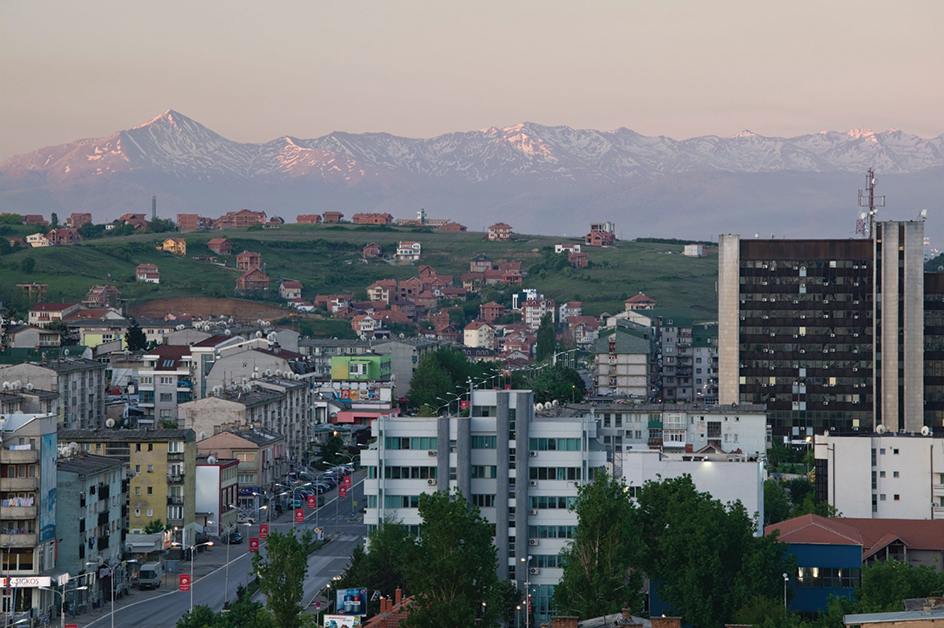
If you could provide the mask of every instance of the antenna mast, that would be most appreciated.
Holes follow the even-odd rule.
[[[157,218],[157,203],[156,194],[155,194],[153,195],[152,196],[152,221],[156,220]]]
[[[874,229],[875,217],[877,213],[877,207],[885,207],[885,196],[875,197],[875,186],[877,182],[874,172],[874,169],[870,167],[867,174],[865,190],[859,190],[858,195],[858,206],[864,208],[868,207],[868,212],[862,212],[857,223],[856,232],[861,234],[865,237],[872,237],[874,233]]]

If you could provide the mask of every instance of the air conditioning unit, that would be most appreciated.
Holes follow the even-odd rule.
[[[535,516],[538,514],[536,509],[530,509],[529,511],[529,515],[531,516]]]
[[[537,457],[538,453],[537,451],[530,451],[529,454],[532,457]]]
[[[532,575],[539,575],[540,573],[540,568],[530,568],[529,570],[529,574]]]
[[[535,480],[530,480],[529,482],[529,486],[534,487],[538,486],[537,485],[537,481]]]
[[[537,546],[540,544],[539,543],[538,539],[530,539],[529,541],[529,545],[532,546]]]
[[[437,456],[437,450],[428,450],[428,456],[433,457]]]
[[[433,479],[428,479],[428,485],[433,486],[437,485],[437,481],[434,477]]]

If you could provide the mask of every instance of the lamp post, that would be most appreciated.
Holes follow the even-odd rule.
[[[783,573],[784,589],[783,587],[784,595],[784,609],[786,615],[787,609],[787,585],[789,578],[788,573]]]
[[[114,568],[108,566],[108,570],[111,586],[110,596],[111,598],[111,626],[114,628],[114,604],[115,590],[114,583],[115,579]],[[97,568],[103,566],[99,563],[95,562],[86,562],[85,566],[92,566]]]
[[[229,576],[228,578],[229,566],[230,546],[232,543],[231,535],[234,527],[237,528],[241,524],[237,523],[228,525],[225,540],[227,548],[225,574],[224,606],[225,609],[228,604],[228,588]],[[230,503],[229,508],[233,509],[238,507]],[[252,524],[243,524],[247,526]]]
[[[290,488],[284,485],[280,484],[276,484],[276,486],[280,486],[284,488],[289,488],[289,490],[281,494],[284,494],[291,491],[292,497],[292,507],[294,512],[296,504],[296,490],[302,489],[311,485],[311,481],[293,488]],[[295,516],[293,511],[292,524],[293,530],[295,527]]]
[[[65,608],[64,596],[63,592],[51,588],[43,587],[35,587],[40,590],[49,591],[60,596],[61,605],[60,610],[60,622],[61,628],[64,628]],[[88,587],[79,587],[72,590],[83,590]]]
[[[526,628],[529,628],[530,622],[530,562],[533,557],[529,554],[527,558],[520,558],[521,562],[526,562],[526,578],[524,583],[526,588],[525,610],[526,622]]]
[[[193,596],[194,584],[193,579],[194,557],[196,548],[203,546],[211,546],[215,544],[211,541],[201,543],[189,546],[189,551],[191,555],[191,560],[190,581],[189,585],[190,593],[190,614],[192,617],[193,603]],[[182,547],[186,547],[179,543],[174,543],[171,545],[176,545]]]

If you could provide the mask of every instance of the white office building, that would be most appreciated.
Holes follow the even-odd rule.
[[[606,466],[606,453],[597,440],[597,419],[592,416],[535,418],[533,392],[517,390],[477,390],[473,392],[470,417],[380,417],[371,424],[376,443],[362,453],[362,462],[368,469],[365,491],[368,506],[365,521],[371,528],[390,515],[417,531],[421,520],[417,508],[420,494],[436,490],[459,490],[481,509],[482,515],[495,525],[495,544],[499,560],[498,577],[516,580],[520,589],[529,588],[537,618],[548,618],[554,589],[562,574],[558,556],[574,533],[578,516],[568,509],[576,499],[580,483],[591,480],[592,470]]]
[[[865,433],[854,436],[832,436],[827,433],[815,436],[815,484],[817,501],[826,501],[847,518],[944,519],[944,440],[930,435],[898,433]]]

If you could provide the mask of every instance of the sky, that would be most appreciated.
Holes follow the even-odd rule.
[[[0,0],[0,158],[130,128],[173,108],[232,140],[260,143],[285,135],[311,139],[335,131],[382,132],[416,138],[528,122],[605,130],[626,127],[643,134],[681,139],[703,135],[729,136],[746,129],[762,135],[783,136],[867,127],[877,131],[895,128],[928,138],[944,134],[944,36],[944,1],[796,0],[792,2],[649,0],[515,0],[462,2],[405,0],[161,1],[97,0],[93,2]]]

